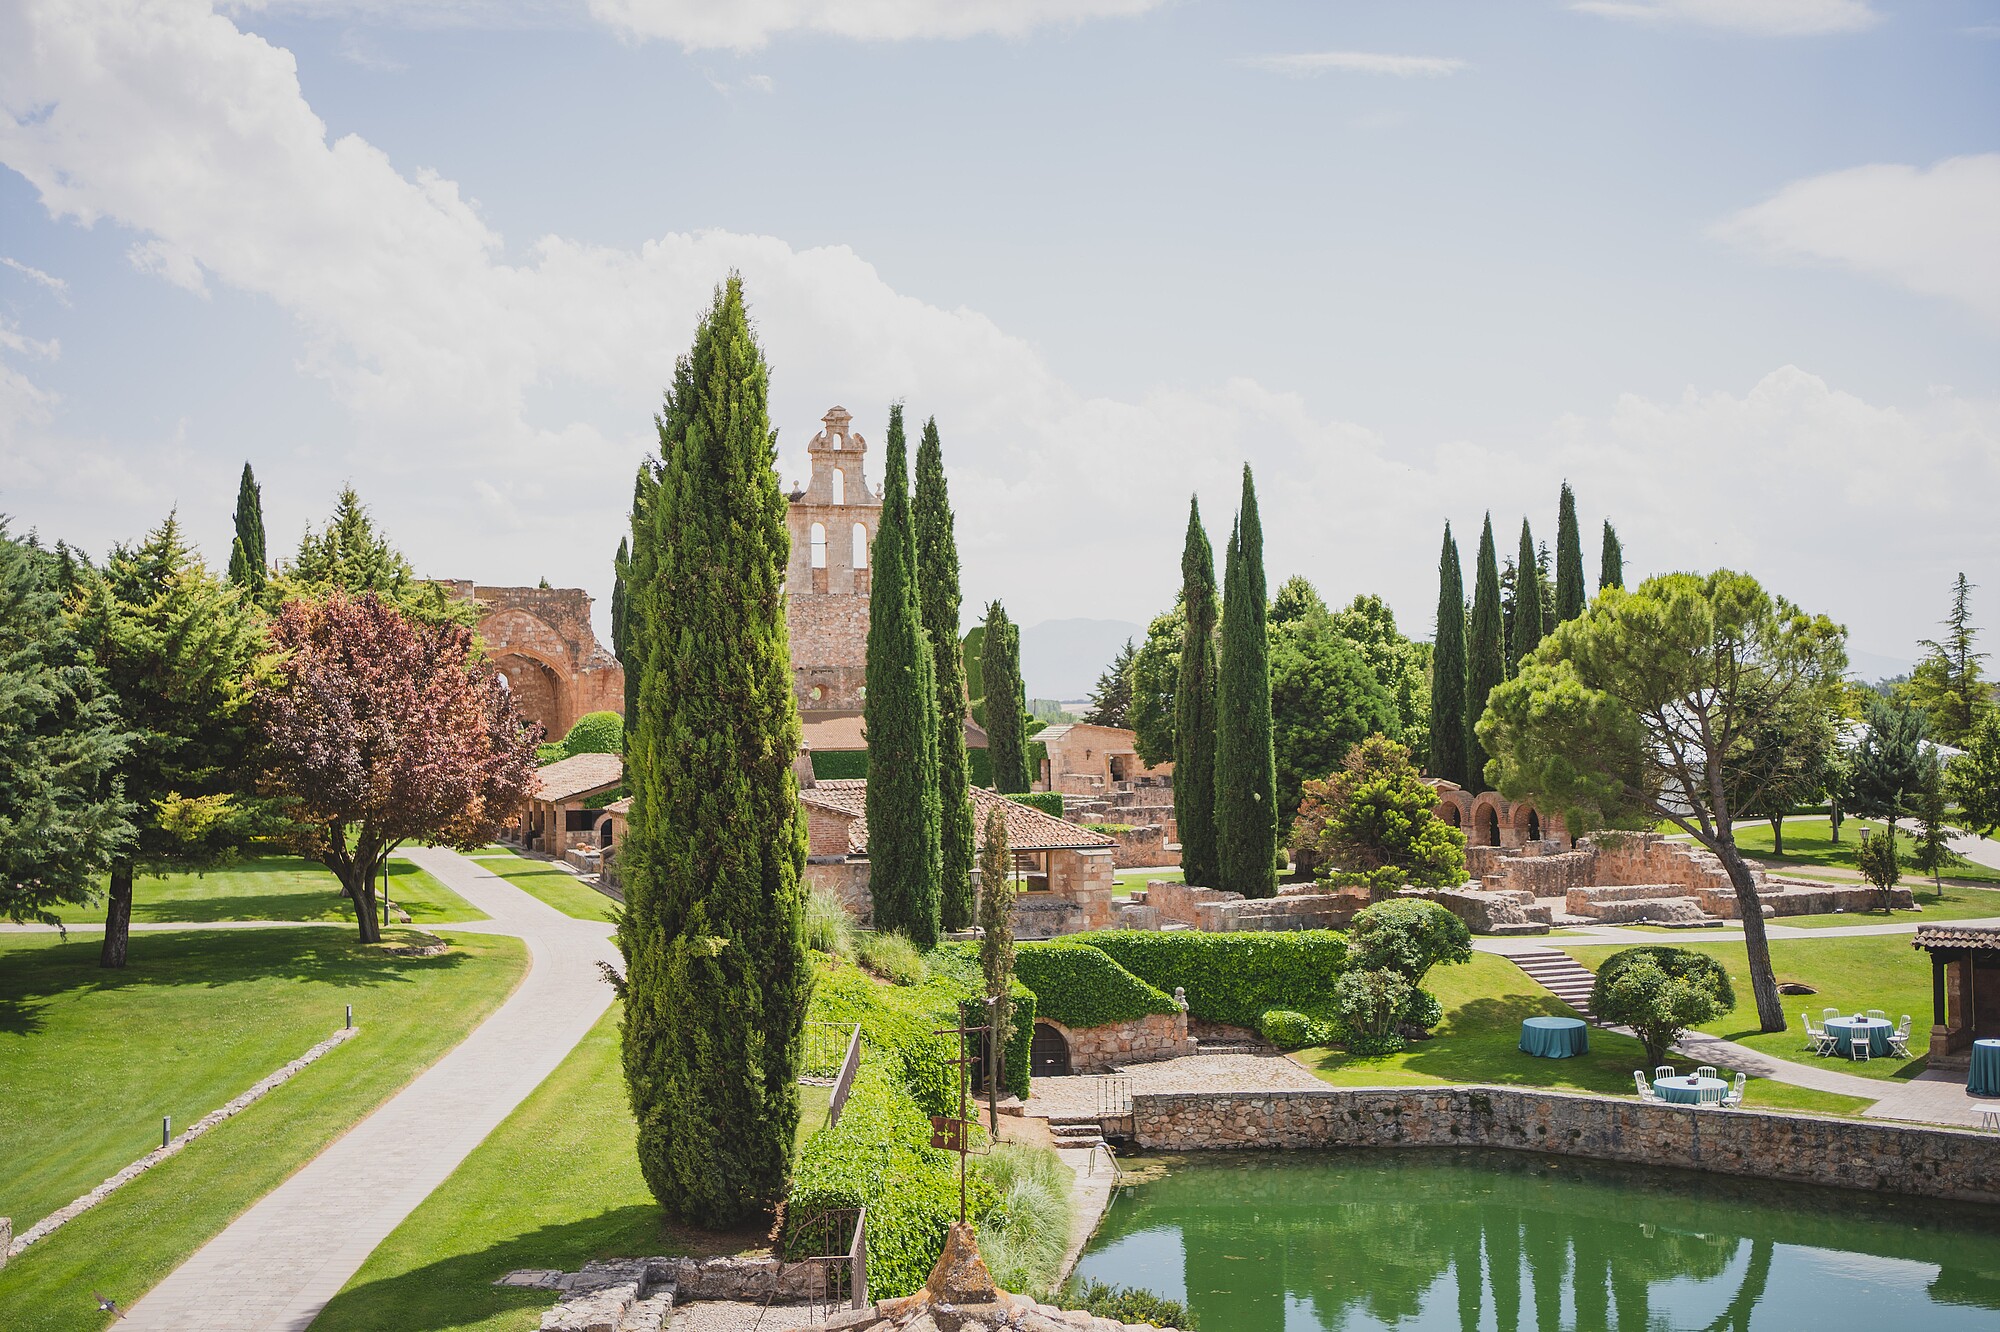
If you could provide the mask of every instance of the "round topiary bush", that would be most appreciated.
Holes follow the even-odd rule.
[[[1589,1003],[1598,1021],[1631,1027],[1645,1046],[1649,1062],[1660,1063],[1683,1031],[1726,1013],[1735,1007],[1734,990],[1724,966],[1708,955],[1666,946],[1640,946],[1610,955],[1598,971]]]
[[[619,714],[609,711],[587,713],[576,721],[561,743],[566,758],[586,753],[621,754],[623,747],[623,721]]]
[[[1314,1044],[1314,1022],[1304,1014],[1293,1010],[1273,1009],[1265,1012],[1260,1020],[1259,1031],[1265,1039],[1282,1050],[1291,1051]]]

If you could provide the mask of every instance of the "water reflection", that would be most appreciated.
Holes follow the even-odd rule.
[[[1284,1332],[1391,1327],[1419,1332],[1653,1332],[1924,1327],[1925,1332],[2000,1327],[2000,1217],[1992,1210],[1505,1152],[1374,1151],[1154,1158],[1141,1182],[1122,1190],[1078,1270],[1085,1277],[1150,1288],[1190,1304],[1205,1332]]]

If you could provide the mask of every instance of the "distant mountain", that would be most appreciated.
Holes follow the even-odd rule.
[[[1024,686],[1029,697],[1063,700],[1086,699],[1094,688],[1100,674],[1107,668],[1128,638],[1140,645],[1145,640],[1145,625],[1125,621],[1080,618],[1047,621],[1021,629],[1021,661]]]
[[[1863,682],[1872,684],[1878,681],[1907,675],[1913,670],[1915,663],[1908,658],[1864,651],[1850,647],[1848,651],[1849,663],[1849,673]]]

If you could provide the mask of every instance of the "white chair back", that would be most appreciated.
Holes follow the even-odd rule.
[[[1886,1021],[1886,1014],[1884,1010],[1878,1009],[1868,1009],[1865,1014],[1869,1019]]]
[[[1802,1020],[1805,1030],[1809,1037],[1815,1037],[1820,1034],[1820,1030],[1814,1026],[1809,1011],[1802,1011]]]
[[[1714,1079],[1718,1077],[1716,1069],[1712,1066],[1704,1066],[1697,1067],[1694,1076],[1700,1078]]]
[[[1896,1033],[1906,1039],[1912,1028],[1912,1016],[1908,1014],[1903,1014]]]
[[[1849,1040],[1850,1058],[1856,1062],[1867,1062],[1871,1056],[1871,1037],[1867,1031],[1858,1029],[1851,1032]]]
[[[1642,1100],[1652,1100],[1656,1099],[1655,1093],[1647,1080],[1645,1073],[1641,1070],[1634,1070],[1633,1074],[1637,1093]]]
[[[1676,1073],[1675,1067],[1669,1065],[1656,1066],[1653,1072],[1653,1079],[1657,1081],[1674,1077]]]
[[[1843,1016],[1838,1008],[1830,1007],[1825,1007],[1822,1011],[1822,1016],[1823,1020],[1833,1020]]]

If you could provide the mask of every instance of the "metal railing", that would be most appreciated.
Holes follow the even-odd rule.
[[[843,1303],[856,1310],[869,1305],[867,1267],[866,1208],[821,1208],[787,1224],[784,1237],[785,1261],[818,1263],[823,1271],[822,1291],[825,1303],[831,1306]]]
[[[861,1047],[861,1026],[857,1023],[853,1027],[844,1057],[831,1094],[827,1122],[829,1126],[837,1125],[846,1102],[850,1094],[858,1069]]]
[[[1100,1119],[1129,1116],[1132,1112],[1132,1081],[1130,1077],[1106,1075],[1097,1078],[1098,1114]]]

